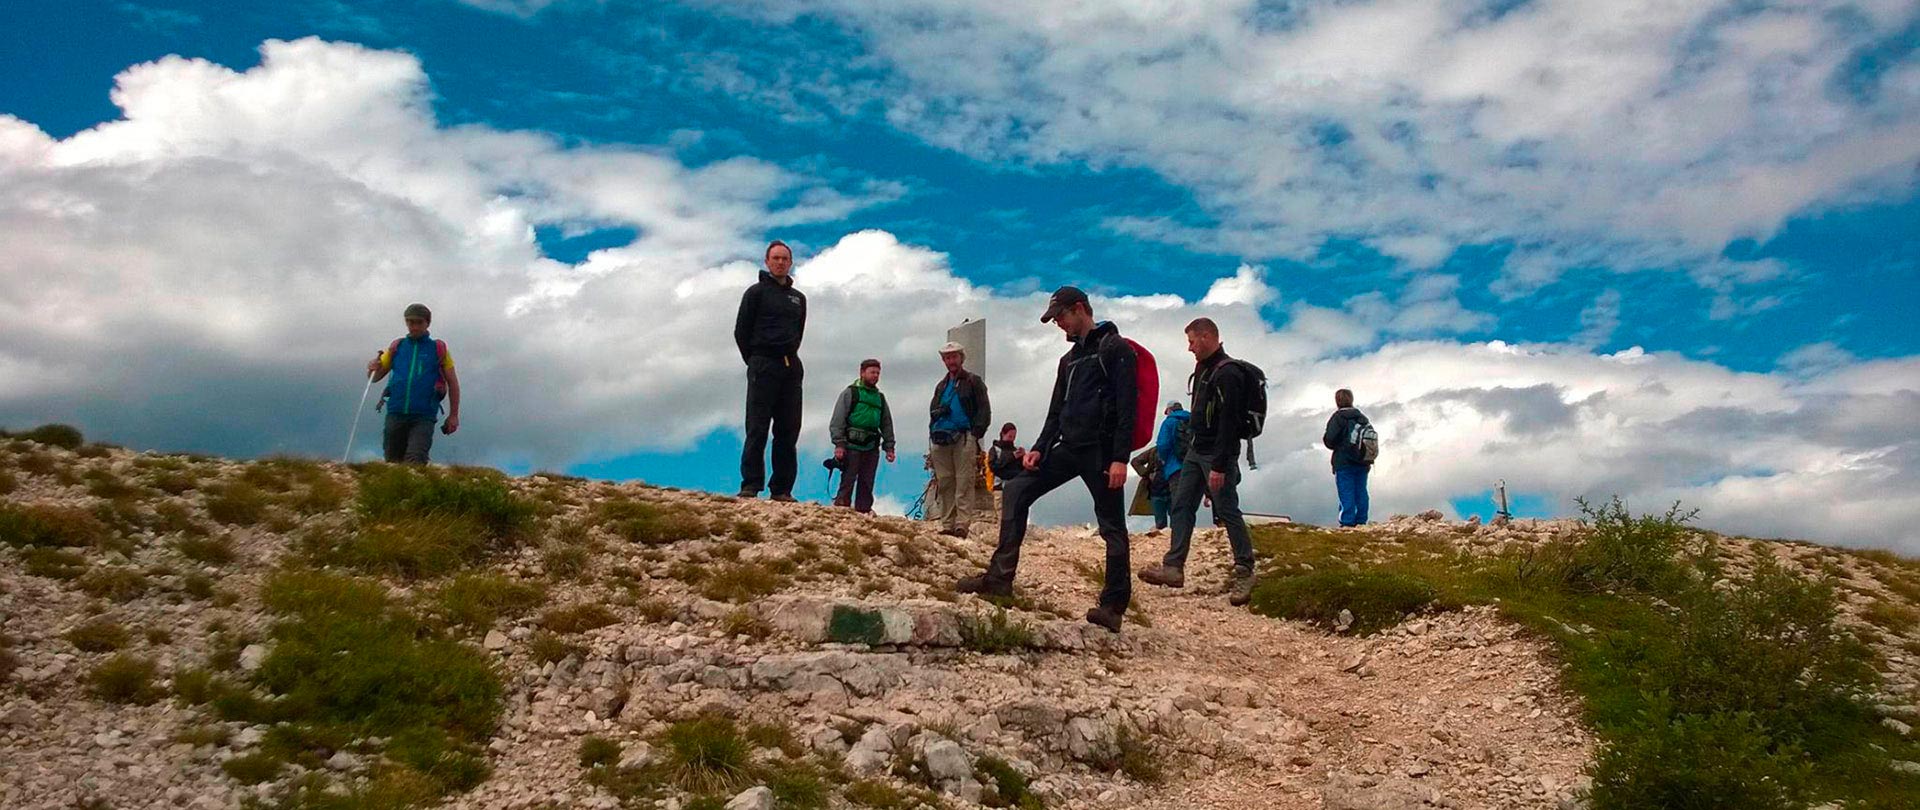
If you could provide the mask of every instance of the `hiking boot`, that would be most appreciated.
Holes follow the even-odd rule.
[[[1256,582],[1255,576],[1251,570],[1241,569],[1236,569],[1231,579],[1228,603],[1233,606],[1244,606],[1250,602],[1253,588]]]
[[[969,529],[963,526],[953,526],[941,529],[940,534],[951,537],[964,539],[969,537]]]
[[[1184,572],[1182,568],[1174,567],[1161,564],[1141,569],[1137,575],[1143,581],[1153,585],[1174,588],[1184,588]]]
[[[1085,618],[1087,622],[1100,626],[1114,633],[1120,633],[1122,624],[1122,615],[1121,611],[1102,606],[1098,606],[1087,611]]]
[[[759,491],[742,488],[736,495],[737,498],[744,499],[754,499],[758,497]]]
[[[991,580],[984,573],[962,579],[955,584],[954,589],[957,593],[974,594],[985,596],[1013,597],[1013,590],[1010,583],[1002,583]]]
[[[793,503],[797,502],[797,499],[789,493],[781,493],[771,496],[771,501],[786,503]]]

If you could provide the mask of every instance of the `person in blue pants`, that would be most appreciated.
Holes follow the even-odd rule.
[[[1354,426],[1370,424],[1367,417],[1353,405],[1353,393],[1347,389],[1339,389],[1335,394],[1336,411],[1329,419],[1323,439],[1325,446],[1329,448],[1339,503],[1339,523],[1342,528],[1363,525],[1368,522],[1368,476],[1372,463],[1365,460],[1361,447],[1354,443]]]

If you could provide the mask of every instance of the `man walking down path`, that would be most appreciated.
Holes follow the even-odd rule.
[[[1353,405],[1353,393],[1346,388],[1335,391],[1336,410],[1329,419],[1323,439],[1323,444],[1331,450],[1331,464],[1335,479],[1340,511],[1339,525],[1346,528],[1368,523],[1369,499],[1367,489],[1371,462],[1365,460],[1362,448],[1353,441],[1355,425],[1370,425],[1368,418]]]
[[[382,441],[385,460],[391,463],[428,464],[433,430],[443,396],[447,401],[448,415],[441,429],[449,436],[459,429],[461,392],[452,357],[444,342],[430,337],[431,312],[424,304],[414,303],[407,306],[402,315],[408,334],[395,340],[366,367],[374,382],[391,376],[382,395],[382,405],[387,409]]]
[[[967,537],[980,454],[979,440],[987,431],[991,418],[991,407],[987,387],[983,379],[964,368],[965,349],[956,343],[949,342],[940,348],[940,357],[948,373],[936,386],[930,405],[930,452],[940,513],[932,517],[944,524],[943,534],[955,537]]]
[[[1092,497],[1097,523],[1106,547],[1104,583],[1097,606],[1085,614],[1088,621],[1118,633],[1131,596],[1129,553],[1123,492],[1136,408],[1135,354],[1111,322],[1095,322],[1088,297],[1076,287],[1061,287],[1053,294],[1041,321],[1056,323],[1073,345],[1060,359],[1046,420],[1023,464],[1025,473],[1006,484],[997,547],[985,572],[956,583],[957,592],[1010,596],[1032,505],[1044,495],[1072,480],[1082,480]]]
[[[888,463],[896,461],[894,426],[889,404],[877,387],[882,371],[879,359],[868,359],[861,362],[859,379],[844,390],[837,401],[830,422],[830,433],[834,448],[834,458],[842,464],[842,481],[833,503],[837,506],[852,506],[858,513],[872,513],[874,487],[880,455],[883,451]]]
[[[764,486],[776,501],[793,501],[792,491],[797,475],[796,443],[801,430],[803,366],[797,354],[802,341],[807,314],[806,297],[793,285],[791,248],[777,240],[769,244],[764,257],[766,267],[758,282],[744,291],[733,332],[741,356],[747,367],[746,433],[742,456],[740,498],[756,498]],[[772,478],[768,481],[764,462],[770,425],[772,436]]]
[[[1237,463],[1251,379],[1247,370],[1224,351],[1216,323],[1207,318],[1198,318],[1185,328],[1190,350],[1196,358],[1192,397],[1193,411],[1188,425],[1191,446],[1173,486],[1170,547],[1161,564],[1141,570],[1140,579],[1151,584],[1176,588],[1184,586],[1184,568],[1202,496],[1210,494],[1215,521],[1225,527],[1234,562],[1229,602],[1236,606],[1248,603],[1254,583],[1254,557],[1250,536],[1239,506],[1237,491],[1240,475]]]

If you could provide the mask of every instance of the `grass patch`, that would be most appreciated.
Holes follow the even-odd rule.
[[[1317,571],[1303,575],[1265,580],[1255,587],[1251,608],[1264,615],[1308,622],[1330,632],[1336,628],[1342,610],[1349,611],[1354,620],[1349,630],[1357,634],[1370,635],[1393,626],[1428,607],[1437,597],[1435,589],[1425,581],[1406,575],[1378,572]]]
[[[738,543],[753,544],[763,542],[765,538],[764,531],[760,524],[749,520],[741,519],[734,522],[731,531],[731,538]]]
[[[21,555],[25,572],[31,575],[60,580],[72,580],[80,577],[86,572],[88,565],[86,558],[78,553],[57,548],[39,547],[30,547],[22,550]]]
[[[135,497],[146,493],[142,487],[129,483],[109,470],[102,468],[87,470],[82,476],[87,485],[88,493],[93,496],[109,500]]]
[[[661,545],[706,537],[714,533],[714,525],[708,518],[689,508],[676,506],[663,506],[635,500],[605,500],[595,506],[591,514],[592,519],[611,533],[633,543],[649,545]]]
[[[207,565],[224,565],[232,562],[236,557],[231,540],[223,537],[184,537],[174,542],[174,549],[187,559]]]
[[[590,560],[590,552],[585,546],[555,542],[549,544],[542,554],[542,568],[548,574],[564,580],[577,580],[585,574]]]
[[[1122,727],[1111,741],[1101,746],[1097,752],[1093,766],[1108,773],[1120,773],[1137,782],[1145,784],[1158,784],[1164,781],[1165,773],[1162,764],[1164,757],[1147,738],[1126,727]]]
[[[746,602],[776,593],[788,584],[787,577],[768,566],[757,563],[731,563],[716,569],[699,584],[700,593],[708,599],[738,603]]]
[[[210,487],[204,503],[205,510],[212,519],[222,524],[240,526],[250,526],[261,522],[271,501],[265,492],[254,485],[243,481],[232,481]]]
[[[584,657],[587,649],[582,645],[567,640],[552,632],[541,630],[534,633],[529,640],[528,651],[535,661],[543,664],[560,662],[571,656]]]
[[[120,653],[100,663],[88,675],[89,693],[96,698],[110,703],[140,705],[151,704],[163,695],[156,683],[159,668],[152,659]]]
[[[4,470],[0,470],[0,496],[9,495],[16,491],[19,485],[18,478],[8,471]]]
[[[224,725],[208,724],[189,727],[176,732],[171,738],[172,742],[190,745],[195,747],[225,745],[231,738],[231,731]]]
[[[99,653],[116,651],[126,646],[132,638],[130,634],[120,623],[104,618],[96,618],[69,629],[63,636],[74,647],[84,652]]]
[[[618,762],[622,750],[619,742],[602,736],[594,735],[584,738],[579,746],[578,759],[583,768],[612,765]]]
[[[105,544],[111,536],[109,527],[88,510],[71,507],[34,504],[30,505],[0,504],[0,543],[17,547],[81,547]]]
[[[1028,778],[1002,759],[989,755],[978,757],[975,766],[981,781],[989,790],[991,796],[983,796],[982,802],[985,806],[1015,808],[1022,810],[1043,810],[1045,805],[1041,797],[1031,791]]]
[[[399,517],[377,521],[348,532],[313,532],[307,536],[306,550],[313,560],[323,564],[343,566],[366,573],[416,579],[439,577],[468,567],[485,559],[493,548],[482,526],[474,519],[448,515]]]
[[[436,611],[452,624],[476,631],[484,631],[503,618],[522,615],[543,603],[547,599],[545,588],[537,584],[519,582],[497,574],[462,574],[435,591],[432,598]]]
[[[1920,623],[1920,611],[1908,606],[1896,604],[1887,599],[1875,599],[1866,606],[1862,612],[1862,618],[1869,623],[1893,633],[1904,634]]]
[[[982,615],[961,617],[958,624],[964,647],[986,654],[1005,654],[1029,649],[1035,645],[1035,630],[1031,624],[1011,617],[1007,610],[1001,609]]]
[[[124,567],[96,567],[82,575],[74,582],[77,588],[88,595],[117,602],[126,602],[145,594],[150,586],[147,577],[138,570]]]
[[[233,757],[221,763],[222,770],[231,778],[243,784],[253,785],[271,781],[277,778],[285,767],[285,762],[279,758],[262,752],[256,752]]]
[[[672,781],[682,789],[702,793],[742,788],[750,777],[751,745],[732,721],[713,716],[673,723],[662,735],[663,760]]]
[[[497,541],[516,540],[531,528],[535,514],[533,505],[512,493],[503,474],[482,468],[420,468],[398,465],[376,464],[367,466],[361,473],[358,506],[364,515],[376,521],[416,518],[445,522],[455,518],[463,519]]]
[[[564,607],[551,609],[541,615],[539,623],[542,628],[558,633],[580,633],[614,624],[619,621],[618,617],[604,606],[596,603],[582,603]]]
[[[732,610],[720,622],[722,631],[729,636],[737,637],[744,636],[753,640],[765,640],[773,634],[773,628],[749,609],[743,607]]]

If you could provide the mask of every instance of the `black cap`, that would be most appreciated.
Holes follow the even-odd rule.
[[[402,316],[407,319],[418,318],[425,321],[430,322],[432,317],[429,309],[424,304],[414,303],[407,306]]]
[[[1062,286],[1053,293],[1050,299],[1048,307],[1040,320],[1044,323],[1052,322],[1057,316],[1077,304],[1088,304],[1089,300],[1086,294],[1077,287],[1069,286]]]

